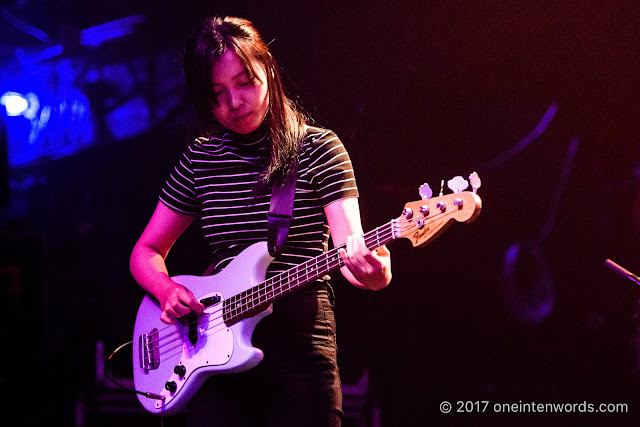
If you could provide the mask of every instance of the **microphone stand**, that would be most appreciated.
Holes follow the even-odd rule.
[[[632,273],[613,261],[607,258],[604,263],[605,267],[606,267],[615,273],[622,277],[630,280],[636,283],[636,284],[640,285],[640,277]]]
[[[605,267],[606,267],[618,275],[632,281],[640,286],[640,278],[636,274],[632,273],[610,259],[606,259],[604,263]],[[631,344],[634,350],[636,359],[635,366],[632,370],[632,374],[637,378],[640,378],[640,337],[637,333],[634,339],[632,339]],[[633,398],[634,402],[638,402],[639,390],[634,386]],[[637,320],[640,316],[637,312],[633,317]],[[638,383],[634,380],[634,384]]]

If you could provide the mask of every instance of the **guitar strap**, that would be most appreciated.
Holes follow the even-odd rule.
[[[296,160],[289,171],[283,182],[275,182],[272,188],[272,193],[269,212],[267,213],[268,221],[268,236],[267,240],[269,252],[271,256],[275,257],[281,254],[286,243],[291,221],[293,217],[292,213],[296,186],[298,165]]]

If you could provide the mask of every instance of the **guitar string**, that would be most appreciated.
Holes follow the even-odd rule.
[[[300,287],[310,282],[315,279],[309,280],[308,273],[301,281],[299,277],[299,271],[294,274],[287,274],[282,273],[267,280],[262,284],[276,289],[270,291],[272,298],[279,296],[294,288]],[[337,267],[343,262],[338,253],[338,249],[346,246],[342,245],[325,254],[330,255],[331,252],[335,252],[336,257],[328,256],[320,257],[327,258],[326,262],[319,261],[315,259],[310,260],[295,267],[290,270],[297,270],[303,271],[305,264],[326,264],[325,270],[331,271]],[[158,348],[163,350],[159,352],[159,356],[163,356],[172,351],[178,348],[182,348],[182,336],[184,332],[179,328],[172,333],[159,339],[160,340],[166,339],[174,334],[174,338],[167,342],[163,342]],[[223,324],[227,327],[224,321],[224,313],[216,317],[211,317],[223,310],[224,304],[218,304],[219,309],[211,313],[208,313],[208,320],[209,325],[217,320],[221,321],[209,327],[202,332],[206,332]],[[370,236],[368,246],[371,246],[372,241],[379,241],[387,239],[394,236],[393,222],[386,224],[388,230],[381,235],[370,231],[378,236]],[[257,293],[259,299],[264,290],[257,289],[243,296],[234,303],[240,306],[248,306],[250,301],[254,299]],[[233,321],[240,317],[247,312],[255,309],[261,303],[257,303],[244,310],[239,310],[235,309],[227,310],[228,316],[228,321]],[[297,277],[293,281],[297,284],[285,290],[276,287],[281,283],[284,275],[286,275],[288,280],[283,281],[286,283],[291,281],[290,276]],[[177,345],[170,348],[166,347],[177,341]],[[314,278],[322,275],[313,273]],[[184,326],[191,327],[193,322]],[[254,288],[261,288],[260,284]],[[317,270],[319,266],[313,267]],[[230,298],[231,299],[237,297],[237,295]],[[197,324],[198,319],[194,320]]]
[[[323,263],[330,272],[336,265],[340,266],[341,258],[337,260],[331,260],[332,256],[338,255],[338,250],[346,245],[342,245],[320,256],[321,260],[315,258],[307,261],[285,272],[266,280],[260,285],[258,285],[245,295],[240,294],[230,297],[226,302],[240,306],[247,306],[249,301],[252,301],[258,293],[258,300],[260,300],[260,296],[265,293],[265,289],[271,289],[266,293],[270,293],[272,298],[282,295],[285,291],[278,287],[285,275],[290,280],[290,276],[294,276],[296,282],[303,282],[296,285],[298,287],[311,281],[308,273],[309,267],[315,264],[312,268],[316,270],[321,269]],[[159,339],[150,341],[148,344],[153,345],[160,341],[164,341],[159,347],[164,349],[161,355],[176,348],[166,349],[166,346],[171,344],[178,340],[180,341],[178,346],[182,346],[181,340],[183,332],[179,325],[176,330],[175,325],[169,325],[158,332]],[[398,221],[392,221],[368,233],[369,239],[368,246],[372,246],[372,241],[377,240],[387,240],[394,235],[394,223]],[[227,313],[230,321],[233,321],[245,312],[256,308],[256,303],[251,308],[238,312],[238,309],[228,309]],[[219,309],[207,314],[210,318],[209,323],[213,320],[222,319],[224,314],[218,317],[212,318],[211,316],[216,314],[223,310],[224,304],[218,304]],[[173,327],[175,330],[167,335],[160,336],[163,331]],[[183,327],[189,327],[199,320],[195,320],[181,326]],[[380,234],[378,230],[385,227],[384,233]],[[307,270],[302,279],[300,272]],[[314,279],[322,274],[314,274]],[[166,341],[166,340],[174,336],[172,340]],[[294,269],[295,273],[289,273]],[[234,299],[238,301],[229,302]]]
[[[391,241],[395,235],[395,232],[406,233],[403,229],[408,223],[408,229],[412,231],[413,222],[402,218],[402,222],[394,220],[366,234],[365,244],[368,246],[373,246],[372,242],[376,242],[376,246],[381,246],[381,241]],[[158,356],[163,356],[171,351],[182,347],[182,336],[184,332],[179,326],[175,331],[165,336],[159,337],[157,341],[165,340],[174,335],[174,339],[159,345],[162,351]],[[319,260],[312,259],[276,276],[262,283],[272,287],[282,281],[282,276],[290,276],[290,270],[306,270],[304,267],[308,267],[312,264],[316,264],[315,268],[318,269]],[[346,245],[342,245],[328,252],[322,257],[329,272],[340,266],[342,260],[339,256],[332,260],[331,257],[337,255],[340,248],[344,248]],[[251,301],[254,297],[256,292],[260,293],[261,285],[257,285],[257,289],[246,295],[242,296],[235,304],[242,306],[247,305],[247,301]],[[211,324],[211,321],[222,320],[220,323],[214,324],[213,329],[224,322],[224,315],[212,318],[211,316],[223,310],[225,304],[219,304],[220,309],[208,314],[208,323]],[[231,322],[238,317],[256,307],[255,303],[252,307],[239,313],[237,309],[228,310],[228,312],[237,311],[228,316]],[[296,287],[306,284],[305,281],[309,281],[307,272],[305,279]],[[171,348],[165,348],[176,341],[179,341],[177,345]],[[183,326],[182,328],[192,326],[193,322]],[[298,271],[296,272],[297,281],[300,281]],[[210,331],[213,328],[209,327],[202,332]],[[384,228],[384,232],[381,236],[379,231]],[[281,295],[285,292],[280,290],[277,295]],[[162,330],[165,330],[175,325],[170,325]],[[228,301],[239,296],[237,295],[230,298]],[[318,278],[321,275],[313,275]],[[194,320],[197,324],[198,319]]]
[[[373,241],[377,242],[374,246],[380,246],[382,241],[390,241],[398,230],[399,227],[403,227],[396,219],[368,233],[365,242],[368,247],[373,245]],[[165,342],[158,347],[163,349],[158,356],[163,356],[175,349],[182,347],[182,336],[184,332],[179,326],[175,331],[167,335],[160,337],[157,341],[165,340]],[[342,245],[325,254],[322,258],[327,258],[325,263],[327,271],[331,271],[335,268],[340,266],[342,259],[338,256],[333,261],[330,257],[338,254],[338,249],[346,247]],[[224,315],[216,317],[210,317],[223,309],[224,304],[218,304],[219,309],[211,313],[208,313],[208,323],[211,324],[211,321],[222,320],[222,321],[204,330],[206,332],[222,324],[223,322]],[[264,282],[265,285],[273,287],[283,280],[281,276],[291,276],[285,272]],[[239,305],[247,305],[247,301],[249,301],[255,296],[256,292],[260,293],[259,289],[242,297],[235,303]],[[313,264],[321,264],[323,262],[316,259],[312,259],[295,267],[290,270],[305,270],[304,267]],[[255,308],[255,304],[253,307],[237,314],[237,310],[228,310],[236,313],[231,314],[229,320],[234,320],[245,312]],[[307,283],[303,282],[310,281],[307,273],[301,283],[296,284],[297,288]],[[176,346],[169,348],[165,348],[178,340],[179,341]],[[273,292],[280,295],[285,292],[281,290]],[[172,336],[173,334],[174,338],[166,343],[166,339]],[[187,327],[192,326],[193,322],[182,326]],[[405,220],[406,223],[409,223],[409,229],[411,229],[411,223]],[[299,276],[299,271],[296,271],[295,276]],[[383,234],[380,233],[380,229],[384,229]],[[175,325],[170,325],[163,329],[169,328]],[[298,277],[296,282],[301,282]],[[319,277],[318,273],[313,276]],[[231,299],[237,297],[237,295],[230,298]],[[275,283],[266,283],[268,282],[277,282]],[[400,232],[404,231],[400,228]],[[153,344],[156,342],[149,342]],[[259,284],[256,288],[260,287]],[[316,265],[315,268],[319,267]]]
[[[401,228],[408,223],[411,230],[413,222],[402,218],[405,224],[400,223],[397,219],[374,230],[366,235],[365,243],[369,246],[373,246],[371,241],[376,241],[376,246],[380,246],[382,241],[389,239],[388,241],[392,240],[394,236],[394,226],[400,226],[400,232],[405,231]],[[174,332],[168,335],[158,338],[158,341],[168,339],[171,335],[175,335],[174,339],[159,346],[164,347],[164,351],[159,355],[163,355],[167,352],[182,346],[182,334],[183,332],[179,326]],[[315,268],[318,268],[318,259],[312,259],[277,276],[270,279],[280,279],[278,280],[270,280],[277,283],[268,283],[269,281],[262,282],[263,284],[272,287],[280,282],[283,275],[290,276],[291,270],[296,270],[295,275],[296,281],[300,282],[299,273],[297,270],[309,270],[303,267],[308,267],[312,264],[316,264]],[[346,247],[342,244],[341,246],[325,254],[326,256],[322,257],[327,265],[328,270],[330,271],[339,266],[342,261],[340,257],[335,260],[331,260],[331,256],[335,256],[338,249]],[[248,306],[247,301],[252,301],[256,293],[265,292],[260,289],[266,287],[258,285],[257,289],[245,295],[240,297],[239,301],[235,302],[236,306]],[[231,322],[256,307],[255,302],[250,309],[240,310],[239,314],[237,309],[226,310],[231,313],[228,317]],[[177,340],[181,342],[175,347],[166,350],[166,347]],[[304,280],[295,286],[299,287],[308,281],[308,271]],[[209,314],[209,323],[211,323],[211,316],[221,310],[217,310]],[[380,237],[379,230],[384,228],[384,234]],[[284,292],[281,287],[277,295],[282,295]],[[213,319],[214,321],[224,317],[224,312],[223,315]],[[238,297],[237,295],[230,298],[228,301]],[[191,327],[191,323],[183,326]],[[217,323],[214,328],[221,324]],[[389,238],[389,233],[391,233],[391,238]],[[207,328],[205,332],[212,328]],[[316,278],[320,275],[314,275]],[[220,307],[224,307],[223,303]]]
[[[252,292],[241,297],[235,304],[248,307],[248,308],[239,310],[235,309],[227,310],[227,313],[231,313],[228,317],[228,321],[233,321],[240,317],[244,314],[254,309],[258,305],[254,304],[249,307],[255,296],[260,294],[260,289]],[[188,332],[182,331],[178,328],[172,335],[175,335],[174,339],[164,343],[158,347],[162,348],[158,355],[161,358],[163,358],[169,353],[177,349],[182,349],[183,345],[182,335],[185,334],[188,338]],[[208,332],[212,329],[224,324],[224,313],[223,313],[217,317],[211,317],[215,313],[210,313],[207,320],[209,326],[202,332]],[[327,258],[325,270],[331,271],[339,266],[343,263],[340,257],[334,259],[331,256],[323,258]],[[281,295],[290,290],[296,287],[299,287],[305,284],[304,282],[308,280],[308,275],[304,280],[294,279],[297,284],[296,285],[285,290],[281,288],[277,291],[272,291],[274,294]],[[275,286],[279,284],[276,282],[282,282],[282,278],[279,280],[272,280],[273,283],[269,283],[268,286]],[[389,230],[386,234],[389,236],[393,236],[393,231]],[[215,311],[218,313],[225,310],[223,308]],[[170,345],[178,341],[173,347],[167,348]],[[219,307],[223,307],[225,304],[219,304]],[[215,324],[211,327],[212,320]],[[335,249],[330,252],[335,252],[337,253]],[[344,247],[343,245],[336,249]],[[265,280],[264,284],[268,284]],[[313,274],[317,277],[319,275]],[[218,324],[214,322],[219,321]],[[218,332],[217,330],[212,333]],[[321,264],[325,264],[323,261]]]
[[[244,314],[260,306],[261,304],[268,303],[270,299],[284,294],[292,290],[308,283],[336,268],[336,261],[338,268],[343,262],[338,251],[346,245],[342,245],[326,253],[322,260],[312,259],[293,268],[283,274],[287,276],[284,283],[291,285],[285,289],[281,284],[281,280],[274,280],[275,283],[268,283],[263,287],[258,286],[250,290],[248,294],[242,296],[233,309],[227,310],[231,321],[244,317]],[[387,242],[393,239],[393,223],[390,222],[370,232],[365,235],[365,244],[369,247],[378,247],[382,245],[382,241]],[[313,278],[309,280],[309,272],[313,271]],[[381,239],[380,230],[384,230],[382,236],[385,239]],[[323,270],[323,264],[327,265]]]
[[[252,291],[235,301],[236,306],[244,307],[253,300],[256,294],[265,293],[263,288],[277,286],[281,287],[276,289],[277,295],[272,295],[271,298],[282,295],[287,291],[300,287],[311,282],[307,271],[305,279],[299,280],[299,270],[304,270],[314,264],[317,270],[319,262],[326,264],[327,273],[341,266],[342,260],[338,255],[339,249],[347,246],[343,244],[320,256],[321,260],[314,258],[264,281],[263,283],[243,292]],[[378,242],[385,241],[389,242],[394,239],[397,231],[406,235],[407,230],[416,231],[424,227],[418,228],[416,222],[400,217],[371,231],[364,236],[367,247],[372,246],[375,241],[377,246],[382,246]],[[167,339],[174,335],[174,339],[159,345],[159,349],[165,347],[159,355],[163,355],[177,348],[182,348],[183,327],[191,327],[195,321],[196,325],[199,319],[177,328],[167,335],[158,338],[154,343]],[[217,317],[210,317],[224,309],[224,303],[236,298],[243,294],[237,294],[219,304],[220,309],[208,314],[209,322],[219,320],[222,321],[204,330],[206,332],[224,323],[224,313]],[[235,312],[228,316],[230,321],[234,321],[261,304],[254,304],[246,310],[231,309],[226,312]],[[434,221],[455,212],[455,210],[450,210],[438,213],[424,222],[425,226]],[[295,270],[295,286],[282,290],[282,284],[284,276],[288,278],[283,283],[291,283],[291,272]],[[180,339],[179,344],[167,350],[166,346]],[[175,325],[169,325],[158,332],[165,331]],[[380,229],[384,229],[383,235],[379,234]],[[321,277],[318,273],[315,277]]]
[[[365,242],[368,247],[377,247],[390,241],[395,237],[394,230],[394,225],[398,225],[402,228],[407,222],[412,232],[425,227],[413,228],[414,222],[401,217],[400,218],[405,224],[400,223],[398,219],[392,221],[370,232],[365,235]],[[254,303],[256,293],[258,293],[257,301],[260,301],[260,293],[265,291],[259,285],[254,288],[249,289],[250,293],[240,297],[236,304],[240,309],[235,308],[229,311],[231,321],[239,317],[242,318],[245,313],[252,310],[259,305]],[[300,282],[300,271],[302,270],[307,277],[309,268],[313,264],[319,264],[313,259],[301,264],[276,277],[278,279],[287,274],[287,279],[284,283],[293,283]],[[338,254],[337,249],[345,247],[343,245],[338,248],[327,253],[324,258],[331,266],[327,272],[333,270],[336,266],[335,261],[331,259],[335,257],[339,266],[342,261]],[[453,209],[447,211],[438,213],[423,223],[427,225],[441,218],[459,211]],[[280,285],[280,295],[289,290],[300,286],[300,283],[283,291]],[[251,307],[243,310],[242,307],[248,306],[248,302],[252,303]],[[380,230],[384,230],[383,240],[379,234]],[[290,276],[296,277],[296,280],[292,281]],[[400,231],[406,233],[406,230],[400,229]],[[306,284],[304,278],[301,284]],[[390,239],[388,232],[392,233]],[[377,243],[372,244],[373,240]],[[233,298],[239,297],[235,295]]]

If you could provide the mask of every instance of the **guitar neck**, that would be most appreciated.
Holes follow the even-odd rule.
[[[230,325],[248,317],[252,316],[264,310],[274,301],[342,267],[344,263],[339,253],[340,248],[345,248],[344,244],[266,280],[262,283],[224,301],[224,312],[225,324]],[[396,239],[396,235],[394,230],[396,219],[385,224],[363,235],[366,245],[371,251]]]
[[[407,237],[415,247],[422,247],[439,235],[453,222],[472,222],[479,214],[482,206],[481,199],[474,193],[465,191],[428,199],[424,199],[407,203],[401,216],[365,234],[364,239],[367,248],[373,250],[398,238]],[[342,245],[266,280],[260,284],[224,301],[224,319],[226,324],[230,325],[245,318],[250,317],[264,310],[274,301],[320,278],[344,265],[338,251],[346,245]],[[475,188],[479,187],[479,182],[475,182]]]

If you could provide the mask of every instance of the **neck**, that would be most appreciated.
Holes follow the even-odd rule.
[[[222,134],[228,134],[232,140],[236,143],[241,144],[252,144],[263,139],[268,135],[269,131],[268,125],[265,120],[256,130],[246,134],[243,134],[235,132],[223,127],[222,130]]]
[[[329,273],[342,267],[344,263],[338,251],[346,245],[342,245],[266,280],[260,284],[224,301],[224,318],[227,325],[233,324],[245,318],[250,317],[264,310],[274,301],[308,284],[313,282]],[[386,244],[397,238],[395,229],[396,224],[394,219],[364,235],[365,244],[371,250]]]

